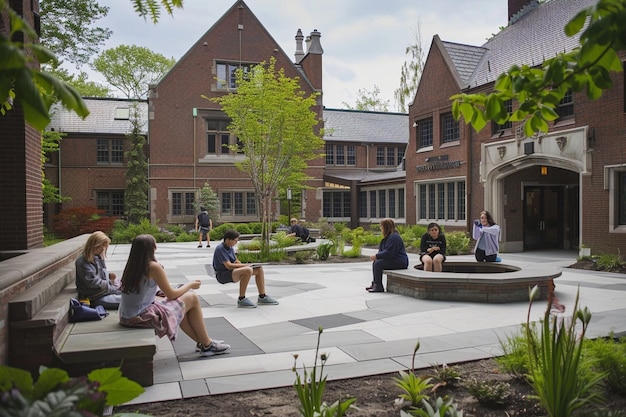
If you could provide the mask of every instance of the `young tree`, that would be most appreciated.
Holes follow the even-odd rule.
[[[173,67],[176,62],[174,58],[169,59],[161,54],[153,52],[147,48],[137,46],[120,45],[106,50],[93,61],[93,68],[102,74],[109,84],[119,89],[127,98],[136,99],[147,97],[148,86],[162,77]]]
[[[210,218],[215,221],[219,218],[220,208],[220,201],[216,193],[214,192],[209,183],[205,183],[203,187],[199,191],[196,201],[194,205],[196,213],[200,213],[200,207],[206,208]]]
[[[586,90],[587,96],[593,100],[598,99],[604,90],[612,88],[611,72],[623,71],[621,61],[617,53],[626,49],[626,0],[599,0],[596,5],[581,11],[565,25],[565,33],[569,36],[574,36],[585,28],[580,37],[580,46],[572,51],[563,53],[544,62],[540,67],[522,66],[515,65],[497,79],[493,94],[458,94],[451,97],[453,101],[452,113],[457,119],[461,117],[477,131],[485,127],[489,119],[501,124],[510,121],[522,121],[525,136],[532,137],[535,133],[548,131],[548,122],[555,120],[558,116],[555,109],[568,91],[578,92]],[[505,101],[513,99],[519,103],[519,107],[511,113],[506,112]]]
[[[275,59],[271,58],[269,64],[262,63],[246,74],[240,70],[236,73],[237,91],[222,97],[211,99],[222,105],[224,112],[232,119],[228,129],[241,141],[241,149],[234,147],[245,155],[244,161],[237,164],[238,168],[247,173],[252,181],[259,204],[266,248],[269,248],[269,238],[272,200],[276,197],[278,189],[284,189],[295,184],[303,184],[310,178],[306,174],[307,162],[321,156],[324,142],[313,130],[318,123],[317,114],[311,110],[316,104],[316,94],[306,97],[300,87],[298,78],[290,78],[286,76],[283,69],[277,71],[275,67]]]
[[[125,210],[129,224],[139,224],[141,220],[146,218],[149,212],[148,207],[148,194],[149,190],[148,175],[148,165],[144,150],[146,139],[142,134],[143,124],[142,120],[140,116],[136,102],[131,108],[130,121],[132,128],[131,132],[127,136],[131,143],[131,149],[125,153],[127,161],[125,200]]]
[[[359,89],[356,104],[354,108],[344,101],[343,104],[346,108],[351,110],[372,111],[387,112],[389,107],[389,100],[383,101],[380,97],[380,88],[375,84],[372,91],[368,91],[367,89]]]
[[[418,20],[417,28],[414,34],[414,43],[406,47],[405,54],[409,56],[410,60],[404,62],[401,70],[400,87],[394,91],[394,96],[398,111],[406,113],[408,109],[408,104],[415,96],[420,77],[423,71],[424,61],[424,49],[422,45],[421,24]]]

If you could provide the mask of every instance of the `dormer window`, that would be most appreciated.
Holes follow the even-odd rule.
[[[129,120],[130,116],[130,108],[126,107],[116,107],[114,113],[114,120]]]

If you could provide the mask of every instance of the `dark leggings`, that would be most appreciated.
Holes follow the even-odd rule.
[[[481,249],[476,249],[475,254],[476,260],[479,262],[496,262],[497,256],[497,254],[490,255],[486,255],[485,251]]]
[[[405,269],[409,266],[403,262],[387,259],[378,259],[373,262],[373,283],[380,289],[384,289],[382,281],[383,270],[390,270]]]

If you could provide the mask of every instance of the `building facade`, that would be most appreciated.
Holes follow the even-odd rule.
[[[410,136],[406,159],[407,223],[439,222],[448,228],[470,229],[471,223],[483,209],[489,210],[502,228],[501,249],[509,252],[590,247],[593,253],[626,252],[626,123],[623,73],[613,74],[613,85],[599,100],[591,101],[583,93],[568,93],[557,109],[559,117],[551,126],[548,133],[529,138],[524,135],[518,123],[491,124],[479,132],[452,118],[450,96],[462,92],[469,93],[492,92],[496,78],[514,64],[540,65],[544,60],[578,46],[578,39],[565,37],[564,25],[581,10],[594,4],[594,0],[510,1],[509,6],[509,25],[480,47],[446,42],[435,36],[432,42],[415,99],[409,110]],[[509,102],[510,110],[518,104]]]

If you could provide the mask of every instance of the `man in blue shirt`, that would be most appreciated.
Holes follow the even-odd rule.
[[[215,271],[217,280],[222,284],[233,282],[239,282],[239,290],[238,307],[245,308],[256,308],[258,304],[265,305],[276,305],[280,303],[267,295],[265,294],[265,288],[264,272],[262,266],[258,265],[243,264],[237,258],[233,248],[237,244],[240,233],[235,230],[227,230],[224,234],[223,242],[215,248],[213,260],[213,267]],[[255,276],[256,285],[259,293],[257,304],[252,301],[246,297],[246,290],[250,280],[253,275]]]

